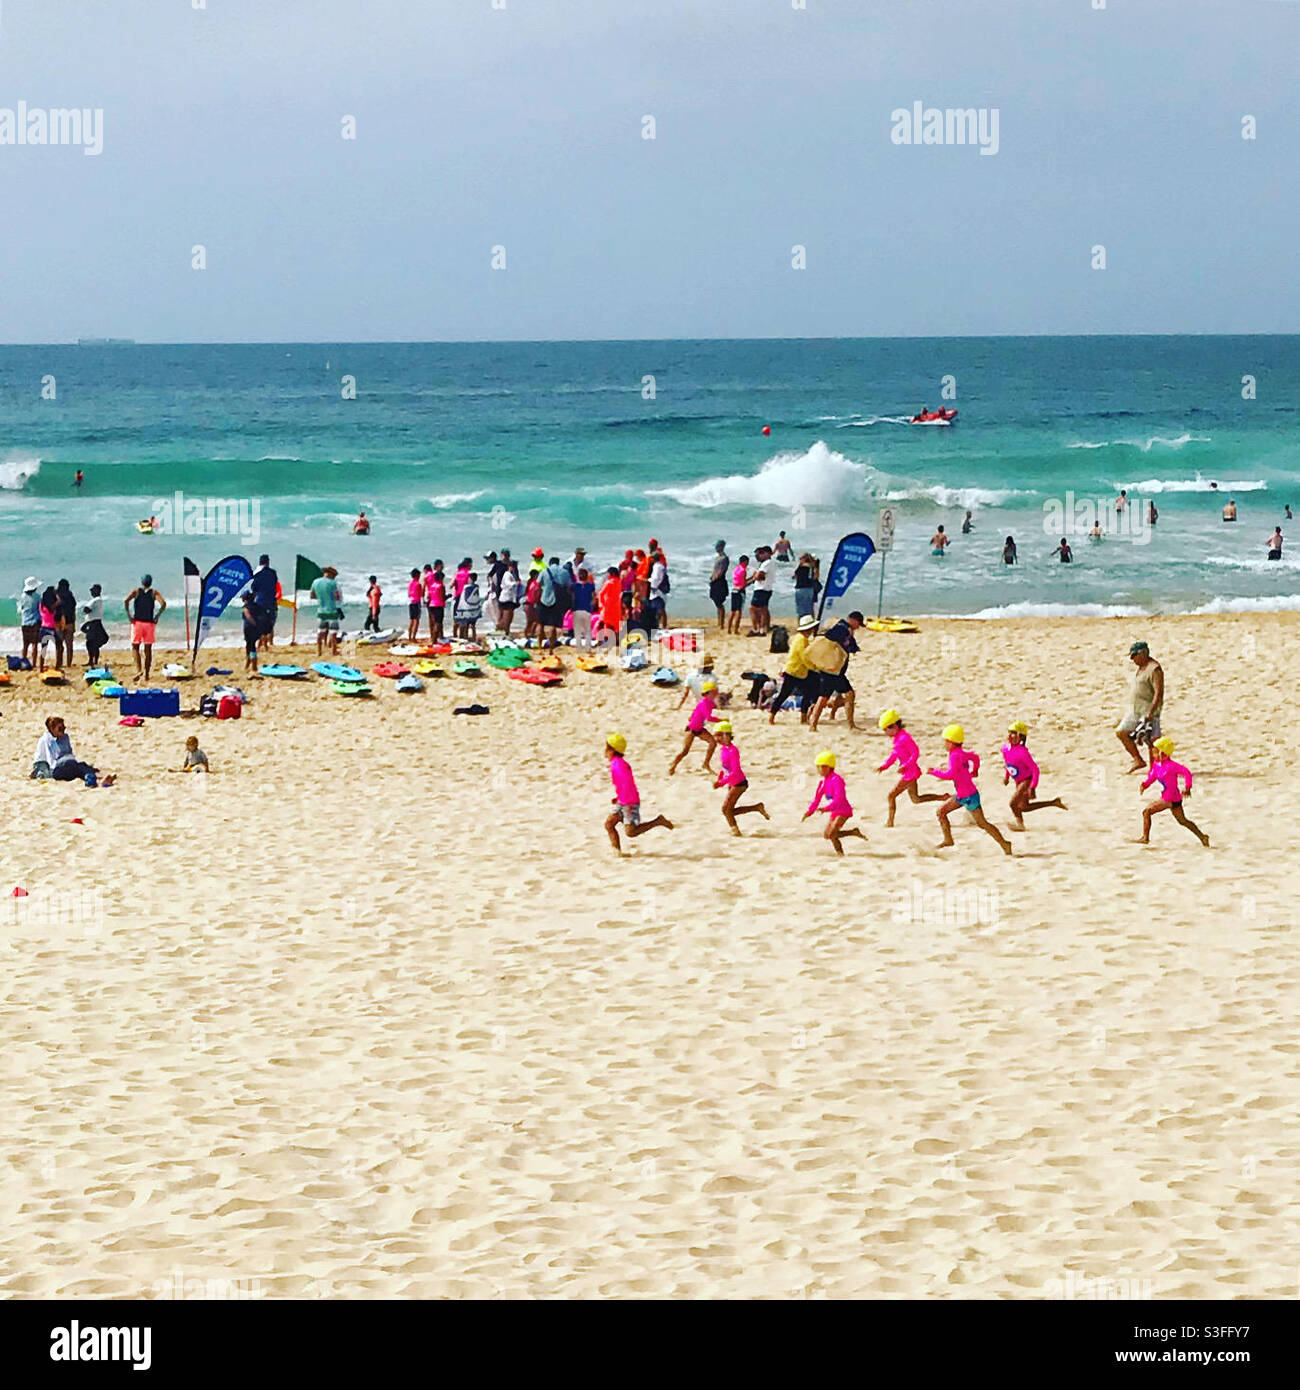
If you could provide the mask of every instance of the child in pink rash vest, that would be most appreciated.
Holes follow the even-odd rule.
[[[879,726],[893,737],[891,754],[877,770],[881,774],[897,763],[899,770],[899,779],[888,795],[887,829],[894,827],[897,801],[905,792],[913,802],[942,801],[946,798],[938,793],[921,794],[918,789],[921,772],[918,746],[894,710],[887,710],[880,715]]]
[[[842,839],[850,837],[867,838],[859,828],[845,829],[846,822],[853,814],[853,808],[848,801],[843,777],[837,772],[835,755],[827,751],[817,755],[816,768],[819,779],[812,801],[801,819],[806,820],[820,810],[828,813],[829,817],[824,835],[831,843],[837,855],[843,856]]]
[[[712,732],[707,728],[707,724],[715,719],[717,685],[715,681],[708,679],[701,684],[701,698],[695,706],[687,722],[684,742],[681,750],[669,768],[669,775],[673,774],[681,762],[687,755],[694,741],[698,738],[708,744],[702,770],[711,771],[711,760],[717,743]]]
[[[1166,810],[1170,811],[1176,820],[1194,834],[1206,848],[1211,840],[1184,814],[1183,799],[1191,794],[1193,778],[1190,769],[1172,759],[1174,741],[1166,736],[1156,740],[1153,746],[1155,757],[1145,780],[1138,791],[1143,792],[1157,781],[1161,787],[1161,795],[1147,804],[1143,813],[1143,833],[1137,843],[1149,845],[1150,827],[1155,815]]]
[[[930,775],[953,783],[953,792],[938,808],[937,815],[943,837],[939,849],[954,846],[949,817],[956,809],[963,808],[969,812],[976,824],[995,840],[1008,856],[1012,853],[1012,845],[1001,832],[987,820],[981,808],[980,796],[973,779],[979,773],[980,761],[978,754],[967,752],[963,746],[965,734],[960,725],[950,725],[944,731],[945,747],[949,755],[947,769],[930,769]]]
[[[1021,832],[1025,829],[1023,817],[1026,812],[1047,808],[1067,809],[1064,802],[1058,797],[1048,800],[1033,800],[1032,797],[1038,786],[1040,774],[1038,766],[1027,747],[1027,725],[1017,720],[1008,729],[1008,742],[1001,749],[1004,763],[1004,785],[1014,781],[1015,788],[1010,800],[1010,807],[1014,820],[1013,829]]]
[[[614,789],[612,803],[616,810],[606,819],[605,828],[616,853],[623,854],[618,829],[620,823],[629,837],[634,838],[655,828],[674,829],[673,824],[662,814],[647,822],[641,822],[639,794],[631,767],[624,755],[626,751],[626,740],[621,734],[613,733],[607,736],[605,750]]]
[[[762,815],[765,820],[770,819],[762,802],[742,806],[738,804],[741,794],[750,786],[741,766],[739,750],[733,739],[732,727],[729,721],[720,721],[716,733],[721,769],[714,783],[715,788],[726,787],[727,793],[721,810],[734,836],[742,835],[735,819],[740,815],[755,812]]]

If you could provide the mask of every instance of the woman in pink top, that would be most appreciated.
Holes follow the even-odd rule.
[[[997,828],[988,822],[981,808],[980,796],[973,779],[979,772],[980,760],[978,754],[966,752],[963,747],[965,734],[961,725],[951,724],[942,731],[949,758],[947,769],[930,769],[930,776],[953,782],[953,792],[939,808],[937,814],[943,836],[940,848],[954,846],[949,817],[958,807],[968,810],[976,824],[994,839],[1008,856],[1012,853],[1011,843]]]
[[[878,720],[878,726],[893,739],[891,755],[878,769],[882,774],[897,762],[900,778],[888,795],[887,829],[894,826],[897,800],[905,791],[913,802],[944,801],[944,795],[937,793],[919,794],[918,785],[921,774],[919,763],[919,749],[913,737],[906,730],[897,709],[889,709],[882,712]]]
[[[444,634],[444,618],[446,602],[446,587],[443,570],[435,567],[424,576],[425,599],[428,615],[430,643],[441,642]]]
[[[654,828],[674,829],[673,824],[662,814],[645,823],[641,822],[639,794],[631,768],[625,757],[627,740],[621,733],[610,733],[607,738],[605,749],[615,793],[612,799],[615,810],[606,820],[605,827],[615,852],[623,854],[617,827],[621,823],[629,837],[634,838]]]
[[[717,744],[713,734],[707,727],[708,722],[715,720],[717,684],[713,679],[707,679],[701,685],[701,698],[694,708],[686,726],[686,736],[681,750],[669,768],[669,775],[673,774],[681,762],[687,755],[695,739],[702,739],[708,747],[702,769],[711,771],[711,760]]]
[[[1173,740],[1166,736],[1156,740],[1152,746],[1154,759],[1146,778],[1139,790],[1144,791],[1157,781],[1162,789],[1160,796],[1146,804],[1143,814],[1143,833],[1137,843],[1148,844],[1152,820],[1157,813],[1166,810],[1171,811],[1175,819],[1193,833],[1205,847],[1209,847],[1210,839],[1184,813],[1182,802],[1192,791],[1192,774],[1188,768],[1172,759],[1172,753],[1175,746]]]
[[[1004,785],[1013,780],[1016,785],[1010,801],[1010,807],[1015,823],[1011,828],[1020,831],[1025,829],[1023,815],[1027,812],[1045,808],[1067,809],[1064,802],[1058,797],[1048,800],[1031,800],[1039,781],[1039,769],[1027,747],[1028,724],[1016,719],[1008,727],[1008,743],[1001,748],[1005,768]]]
[[[867,838],[859,828],[844,829],[846,822],[853,814],[853,809],[847,798],[844,779],[836,770],[836,756],[828,750],[817,754],[816,767],[819,780],[813,799],[802,818],[806,820],[820,809],[829,815],[824,835],[832,844],[837,855],[843,856],[842,839],[848,837]]]
[[[734,742],[731,722],[724,720],[718,723],[715,732],[719,753],[721,769],[714,783],[714,788],[727,787],[727,793],[723,803],[722,812],[734,836],[740,836],[741,832],[736,822],[736,816],[753,812],[761,814],[766,821],[770,819],[763,803],[756,803],[742,806],[738,804],[741,794],[747,789],[749,784],[741,766],[739,751]]]
[[[423,599],[423,585],[420,570],[412,568],[408,587],[408,641],[413,641],[418,635]]]

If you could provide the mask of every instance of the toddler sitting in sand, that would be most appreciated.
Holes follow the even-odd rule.
[[[182,771],[188,772],[201,772],[206,773],[210,771],[207,755],[201,750],[197,736],[189,736],[186,741],[186,757]]]

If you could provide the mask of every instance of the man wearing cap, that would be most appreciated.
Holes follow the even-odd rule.
[[[22,657],[35,664],[38,653],[40,632],[40,597],[37,577],[29,576],[25,581],[24,587],[17,603],[22,636]]]
[[[1135,668],[1131,690],[1131,708],[1116,727],[1116,736],[1133,760],[1129,772],[1146,769],[1147,764],[1138,744],[1147,744],[1153,763],[1155,755],[1151,746],[1161,733],[1160,720],[1165,690],[1163,669],[1151,658],[1148,645],[1144,640],[1132,643],[1129,655]]]
[[[715,544],[715,556],[711,571],[709,583],[709,595],[716,608],[719,628],[725,630],[727,619],[725,609],[728,593],[728,579],[730,563],[726,550],[726,541],[721,539]]]
[[[157,622],[166,607],[166,600],[152,588],[152,575],[144,574],[140,586],[132,590],[124,601],[127,616],[131,623],[131,640],[136,676],[148,680],[152,659],[152,649],[155,639]]]
[[[545,567],[544,550],[540,547],[536,547],[531,553],[531,561],[529,567],[529,574],[540,573]]]
[[[813,701],[809,694],[810,686],[808,679],[810,669],[807,662],[807,648],[818,627],[817,619],[810,614],[799,619],[797,633],[791,641],[780,687],[770,706],[769,724],[774,724],[776,715],[788,697],[798,694],[802,696],[800,719],[801,724],[807,724],[812,709]]]

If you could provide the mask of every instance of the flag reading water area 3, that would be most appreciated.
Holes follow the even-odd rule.
[[[875,552],[876,546],[866,533],[852,533],[843,537],[838,544],[828,575],[819,615],[847,592],[865,564]]]
[[[252,577],[252,567],[246,558],[240,555],[232,555],[218,562],[203,579],[202,594],[192,656],[196,660],[203,640],[234,597],[246,588]]]

